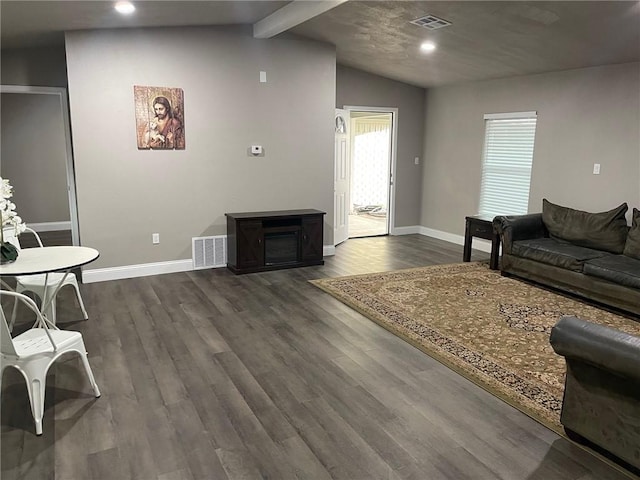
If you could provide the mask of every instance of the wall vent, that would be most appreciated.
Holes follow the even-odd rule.
[[[452,23],[448,21],[433,15],[426,15],[424,16],[413,20],[409,23],[431,30],[435,30],[446,27],[451,25]]]
[[[201,269],[222,267],[226,266],[227,261],[226,248],[226,235],[221,236],[201,237],[192,237],[192,252],[193,266],[194,270]]]

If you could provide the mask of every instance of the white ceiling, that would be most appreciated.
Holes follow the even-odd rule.
[[[15,1],[1,0],[0,5],[0,44],[2,48],[21,48],[62,44],[65,30],[162,26],[249,24],[272,27],[272,32],[282,31],[335,44],[338,63],[423,87],[539,73],[601,65],[640,61],[640,1],[498,1],[494,2],[474,1],[370,1],[346,0],[288,2],[284,1],[136,1],[136,13],[128,17],[116,14],[111,1]],[[427,13],[449,20],[453,25],[440,30],[430,31],[408,22]],[[434,41],[439,47],[430,55],[423,55],[418,48],[423,40]]]

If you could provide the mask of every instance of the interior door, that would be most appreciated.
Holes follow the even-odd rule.
[[[348,229],[349,199],[350,177],[350,170],[349,157],[350,153],[349,138],[349,110],[335,109],[335,144],[334,167],[334,245],[338,245],[348,239],[349,234]]]

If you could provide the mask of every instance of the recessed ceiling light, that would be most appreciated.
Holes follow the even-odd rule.
[[[423,42],[420,47],[421,51],[426,52],[424,53],[429,53],[433,52],[436,48],[436,46],[434,43],[430,42]]]
[[[134,12],[135,10],[135,6],[131,3],[127,1],[116,2],[115,7],[116,11],[117,11],[122,14],[130,14]]]

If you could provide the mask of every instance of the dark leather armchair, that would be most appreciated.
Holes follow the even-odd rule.
[[[574,432],[640,470],[640,338],[615,329],[567,316],[562,318],[552,329],[550,341],[555,352],[565,357],[567,368],[564,397],[561,415],[561,422],[570,437],[576,438]]]

